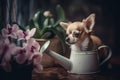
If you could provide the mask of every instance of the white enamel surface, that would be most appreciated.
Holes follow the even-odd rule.
[[[70,73],[84,74],[88,74],[97,72],[99,69],[99,62],[98,55],[93,51],[86,51],[79,53],[81,52],[71,51],[70,61],[72,62],[72,70],[71,68]]]
[[[47,41],[47,43],[46,41],[42,47],[41,46],[40,53],[43,53],[48,47],[50,43],[50,41]]]

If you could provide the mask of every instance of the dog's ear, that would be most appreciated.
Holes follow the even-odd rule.
[[[94,28],[95,20],[95,14],[90,14],[85,20],[84,18],[82,22],[85,24],[85,28],[84,26],[86,32],[88,33],[92,32],[93,26]]]
[[[64,29],[66,30],[69,24],[70,23],[60,22],[60,26]]]

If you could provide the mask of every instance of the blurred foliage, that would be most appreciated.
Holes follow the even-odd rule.
[[[53,15],[51,16],[44,16],[44,13],[47,11],[42,11],[42,10],[35,13],[33,18],[30,20],[29,25],[25,28],[30,28],[30,29],[34,27],[38,29],[37,30],[35,36],[37,38],[43,38],[48,39],[52,38],[56,36],[56,34],[59,35],[57,34],[61,34],[61,35],[65,33],[65,31],[60,27],[59,23],[62,21],[67,21],[66,17],[65,19],[65,14],[63,8],[59,5],[56,6],[57,20],[55,20],[55,18],[54,14],[48,13],[49,14]]]
[[[58,24],[63,21],[67,21],[66,16],[65,18],[65,14],[63,8],[59,5],[57,5],[56,8],[57,9],[53,11],[56,11],[57,17],[56,19],[54,15],[56,14],[51,14],[51,12],[49,11],[44,11],[42,10],[35,13],[33,18],[30,20],[29,25],[25,28],[29,28],[31,29],[35,27],[36,28],[37,28],[36,32],[34,37],[38,39],[42,38],[43,39],[50,39],[56,37],[54,36],[58,36],[62,43],[62,44],[64,51],[66,46],[65,45],[65,32],[63,28]]]

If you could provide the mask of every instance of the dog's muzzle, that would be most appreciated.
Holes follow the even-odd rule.
[[[66,37],[65,41],[68,42],[70,42],[70,38],[68,37]]]
[[[66,37],[65,42],[70,45],[70,44],[74,44],[76,42],[70,41],[72,40],[68,37]]]

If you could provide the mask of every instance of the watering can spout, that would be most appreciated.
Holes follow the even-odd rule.
[[[69,71],[70,69],[71,71],[72,65],[71,61],[67,58],[61,55],[60,55],[57,53],[51,50],[46,50],[46,53],[53,58],[59,62],[63,67]]]
[[[43,46],[41,48],[40,53],[46,52],[46,54],[47,54],[59,62],[63,67],[69,71],[70,69],[71,71],[72,66],[72,62],[67,58],[63,56],[62,56],[55,52],[51,50],[47,49],[50,43],[50,41],[46,41],[48,42],[45,42]]]

